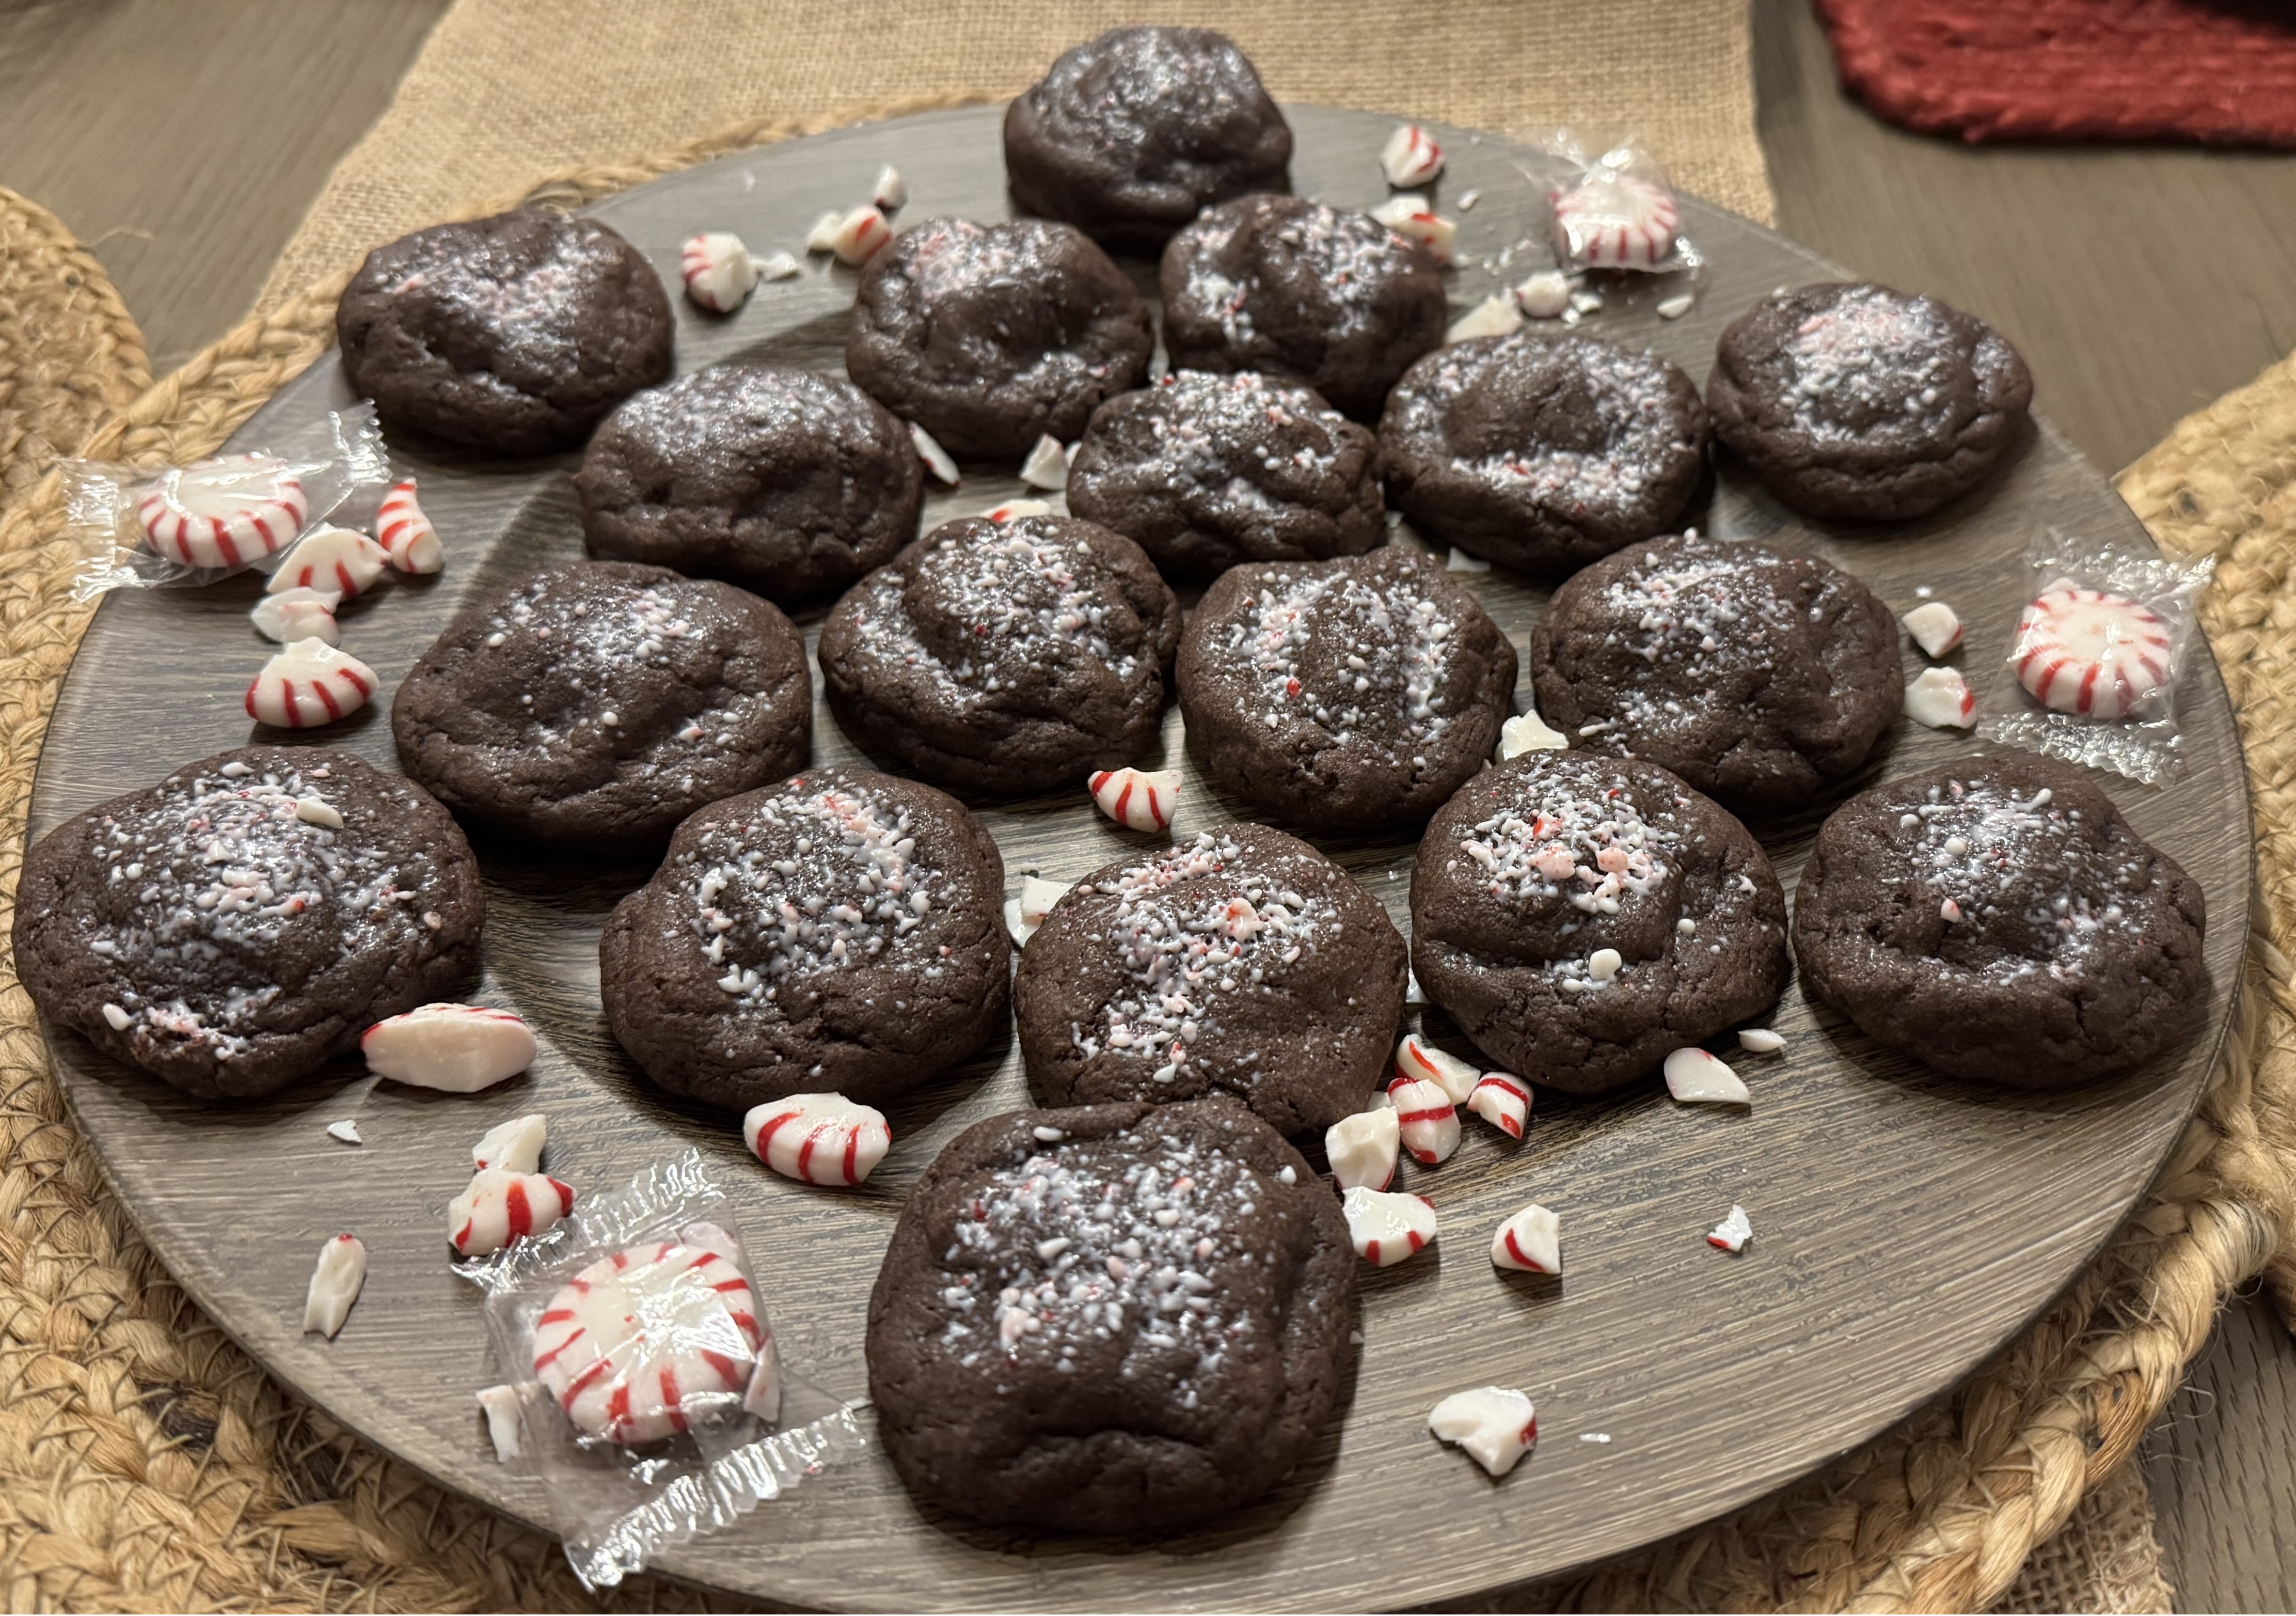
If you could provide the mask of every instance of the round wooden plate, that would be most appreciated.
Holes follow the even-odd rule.
[[[743,1594],[832,1608],[1327,1609],[1410,1604],[1480,1593],[1647,1544],[1759,1496],[1833,1457],[1954,1384],[2073,1278],[2152,1177],[2200,1095],[2228,1021],[2251,881],[2244,780],[2226,693],[2205,651],[2191,661],[2188,773],[2167,790],[2102,781],[2136,824],[2206,886],[2212,989],[2203,1026],[2175,1058],[2089,1093],[2035,1095],[1983,1090],[1932,1074],[1788,991],[1776,1016],[1786,1053],[1739,1062],[1757,1097],[1750,1112],[1673,1105],[1654,1083],[1603,1101],[1541,1095],[1528,1140],[1513,1147],[1472,1119],[1456,1158],[1407,1179],[1440,1210],[1442,1243],[1399,1268],[1363,1274],[1365,1342],[1351,1404],[1286,1487],[1218,1530],[1144,1545],[988,1531],[919,1513],[875,1452],[660,1560],[664,1570]],[[600,1013],[594,938],[604,915],[647,870],[492,848],[485,997],[528,1017],[545,1051],[528,1078],[477,1098],[377,1087],[347,1063],[256,1105],[202,1107],[60,1035],[55,1068],[120,1197],[188,1292],[283,1382],[444,1484],[546,1527],[544,1489],[492,1458],[471,1394],[493,1380],[476,1292],[447,1270],[443,1212],[486,1126],[520,1110],[550,1114],[554,1173],[594,1190],[693,1144],[733,1192],[791,1367],[838,1396],[861,1396],[865,1302],[902,1194],[947,1138],[974,1120],[1027,1103],[1009,1038],[893,1115],[894,1151],[862,1193],[801,1190],[744,1154],[736,1121],[666,1101],[620,1055]],[[250,735],[241,693],[266,652],[244,618],[257,579],[203,590],[115,594],[100,611],[62,693],[37,783],[34,830]],[[1710,530],[1824,555],[1864,578],[1900,612],[1928,586],[1970,619],[1962,664],[1983,697],[2000,685],[2028,534],[2045,522],[2136,546],[2145,535],[2102,479],[2044,424],[1988,486],[1927,521],[1862,532],[1816,529],[1726,472],[1702,520]],[[819,212],[856,202],[887,160],[907,175],[914,200],[903,216],[1006,217],[996,108],[868,126],[726,159],[618,196],[594,210],[644,250],[674,288],[680,241],[698,228],[734,229],[763,251],[797,242]],[[449,547],[443,576],[390,585],[345,616],[345,644],[395,684],[463,603],[541,563],[582,554],[566,460],[509,466],[400,457]],[[1841,272],[1771,232],[1693,201],[1687,226],[1709,260],[1692,313],[1667,322],[1653,308],[1679,282],[1614,290],[1585,329],[1667,354],[1702,381],[1720,328],[1767,291]],[[1481,193],[1461,218],[1457,308],[1548,263],[1543,193],[1552,161],[1504,138],[1445,129],[1444,204]],[[855,275],[815,262],[722,321],[677,303],[681,371],[742,353],[834,368]],[[1143,842],[1096,817],[1077,791],[984,807],[1016,890],[1024,869],[1069,880]],[[1522,1386],[1538,1403],[1541,1444],[1499,1482],[1426,1433],[1425,1412],[1447,1391],[1489,1382]],[[1296,189],[1340,205],[1376,202],[1387,118],[1294,107]],[[299,1333],[304,1287],[322,1239],[356,1230],[373,1254],[365,1295],[335,1341]],[[1493,1226],[1532,1198],[1561,1212],[1568,1273],[1559,1280],[1497,1274],[1484,1255]],[[1407,841],[1325,843],[1406,924]],[[282,391],[234,441],[350,399],[332,355]],[[1908,773],[1980,749],[1969,737],[1900,726],[1866,775]],[[1467,578],[1521,651],[1546,591],[1494,571]],[[384,709],[301,738],[394,767]],[[1763,833],[1790,889],[1826,802]],[[1181,832],[1245,814],[1190,772],[1181,797]],[[925,520],[984,510],[1018,485],[972,473]],[[1734,1259],[1702,1238],[1734,1201],[1751,1210],[1757,1237]],[[857,756],[824,711],[816,761]],[[367,1143],[351,1150],[322,1130],[356,1116]],[[1177,709],[1166,719],[1166,758],[1183,759]]]

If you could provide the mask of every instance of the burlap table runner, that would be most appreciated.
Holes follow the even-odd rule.
[[[2120,1464],[2175,1386],[2226,1292],[2272,1259],[2291,1220],[2296,1075],[2287,949],[2296,949],[2296,863],[2284,734],[2296,633],[2285,536],[2296,507],[2296,367],[2284,365],[2189,422],[2129,474],[2129,495],[2171,546],[2221,556],[2206,622],[2244,712],[2268,900],[2234,1042],[2218,1084],[2165,1175],[2089,1276],[1960,1391],[1800,1487],[1590,1578],[1513,1596],[1505,1607],[1848,1609],[2166,1610],[2142,1487]],[[0,968],[0,1567],[11,1608],[563,1608],[582,1601],[550,1542],[458,1504],[285,1398],[181,1296],[110,1201],[61,1107],[25,995]],[[448,15],[373,137],[342,166],[251,319],[97,427],[84,452],[158,463],[204,455],[326,345],[340,269],[366,245],[575,153],[615,156],[582,126],[532,129],[571,101],[611,101],[668,82],[687,108],[726,110],[720,92],[676,87],[743,62],[742,122],[638,161],[599,160],[538,187],[551,201],[578,202],[718,152],[826,123],[791,86],[854,86],[818,73],[832,51],[876,94],[959,82],[949,62],[1004,85],[1109,12],[1033,1],[918,32],[893,7],[856,6],[808,42],[780,6],[755,14],[780,43],[750,49],[703,8],[465,4]],[[1620,5],[1577,33],[1562,5],[1464,5],[1405,30],[1345,5],[1225,16],[1283,93],[1515,127],[1591,119],[1570,85],[1587,52],[1603,110],[1643,129],[1691,185],[1766,216],[1745,84],[1743,12],[1735,0]],[[82,431],[91,399],[127,398],[139,381],[140,345],[86,340],[60,388],[53,352],[31,367],[0,332],[0,400],[52,398],[53,425],[0,440],[0,931],[9,918],[30,780],[50,703],[86,618],[69,603],[54,480],[6,494]],[[0,192],[0,237],[22,327],[45,333],[48,311],[89,307],[88,262],[47,218]],[[1457,86],[1493,66],[1518,101],[1473,100]],[[639,1584],[624,1602],[698,1604],[688,1590]],[[373,160],[384,142],[447,156],[412,166]],[[660,103],[596,108],[602,119],[668,119]],[[1663,103],[1705,96],[1702,115],[1666,125]],[[545,47],[561,30],[586,45],[560,60]],[[57,275],[17,270],[25,242]],[[465,51],[491,64],[475,79],[455,65]],[[1541,50],[1538,72],[1496,59]],[[685,135],[673,120],[615,126]]]

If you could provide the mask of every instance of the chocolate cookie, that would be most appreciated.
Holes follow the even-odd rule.
[[[1808,994],[1839,1008],[1869,1035],[1955,1076],[2038,1089],[2087,1085],[2144,1062],[2185,1038],[2207,1002],[2209,983],[2202,952],[2206,908],[2201,887],[2173,860],[2139,838],[2106,796],[2073,768],[2035,756],[2005,752],[1955,763],[1881,785],[1846,802],[1825,821],[1796,890],[1792,945]]]
[[[1131,537],[1169,576],[1207,578],[1246,561],[1316,561],[1367,551],[1385,539],[1374,435],[1333,411],[1310,389],[1271,381],[1252,372],[1225,375],[1183,370],[1155,386],[1115,397],[1096,410],[1069,469],[1066,488],[1070,511]]]
[[[1363,556],[1327,562],[1237,566],[1215,582],[1188,621],[1176,664],[1188,748],[1212,779],[1286,822],[1335,833],[1420,824],[1489,758],[1513,693],[1518,662],[1513,646],[1470,592],[1422,551],[1393,545]]]
[[[1496,1062],[1538,1083],[1575,1094],[1603,1092],[1652,1074],[1673,1050],[1697,1044],[1771,1005],[1789,979],[1784,897],[1764,851],[1740,823],[1660,767],[1565,751],[1532,751],[1497,765],[1465,785],[1431,820],[1414,864],[1412,886],[1413,964],[1421,985]]]
[[[846,381],[817,373],[734,360],[626,399],[594,434],[575,480],[588,551],[594,557],[668,566],[690,576],[720,578],[784,604],[800,604],[846,587],[914,538],[922,499],[922,467],[907,429],[890,412]]]
[[[660,1088],[734,1111],[799,1092],[836,1092],[862,1103],[880,1103],[918,1087],[981,1047],[1006,1021],[1010,947],[1002,921],[1004,867],[994,839],[959,803],[931,787],[858,768],[816,770],[701,809],[680,825],[654,878],[617,906],[600,938],[601,997],[613,1035]]]
[[[553,845],[624,852],[650,851],[697,807],[779,778],[805,763],[810,744],[811,689],[800,637],[779,609],[726,583],[685,579],[664,569],[613,562],[581,562],[539,571],[464,611],[415,663],[393,698],[391,725],[401,766],[455,811],[511,834]]]
[[[353,1048],[372,1022],[459,993],[477,970],[485,904],[476,861],[453,820],[422,788],[335,749],[250,747],[217,754],[79,815],[45,836],[24,858],[12,930],[15,969],[45,1018],[79,1031],[99,1048],[202,1099],[267,1095]]]
[[[1859,767],[1904,706],[1897,624],[1887,606],[1856,578],[1822,561],[1691,534],[1642,543],[1583,569],[1558,587],[1532,638],[1531,662],[1539,713],[1582,749],[1657,763],[1739,813],[1772,814],[1793,808]]]
[[[1260,373],[1311,386],[1339,410],[1360,420],[1376,420],[1389,390],[1414,361],[1441,342],[1447,323],[1447,296],[1438,264],[1429,251],[1363,213],[1343,211],[1291,196],[1255,194],[1209,209],[1168,243],[1160,266],[1166,349],[1174,369]]]
[[[1691,378],[1668,361],[1584,336],[1522,333],[1452,343],[1419,361],[1393,390],[1380,430],[1389,496],[1414,523],[1432,537],[1518,570],[1551,576],[1567,573],[1636,541],[1669,531],[1686,513],[1703,479],[1708,424]]]
[[[1247,57],[1226,37],[1208,29],[1139,25],[1114,29],[1062,54],[1044,77],[1009,104],[1004,126],[1004,153],[1013,201],[1020,211],[1067,221],[1103,240],[1153,248],[1209,206],[1247,193],[1285,189],[1292,134]]]
[[[1823,283],[1772,294],[1724,330],[1707,393],[1716,434],[1780,500],[1808,515],[1837,520],[1895,521],[1923,515],[1976,485],[2020,438],[2031,398],[2031,376],[2015,349],[1988,325],[1941,302],[1868,283]]]
[[[1046,433],[1065,442],[1076,439],[1102,400],[1143,383],[1152,346],[1149,308],[1122,271],[1083,234],[1069,225],[1029,218],[992,225],[936,217],[908,230],[876,255],[864,272],[848,328],[845,365],[852,380],[897,414],[922,426],[953,455],[969,458],[1018,460]]]
[[[858,741],[933,779],[967,790],[1020,793],[1081,782],[1091,771],[1125,766],[1156,744],[1166,693],[1165,674],[1181,633],[1179,603],[1136,544],[1088,521],[1033,515],[1001,524],[976,517],[942,524],[846,594],[823,627],[817,652],[828,696],[841,725]]]
[[[660,281],[644,255],[613,230],[594,221],[530,209],[417,231],[371,251],[338,300],[336,324],[343,371],[351,388],[373,399],[383,425],[489,455],[530,457],[572,447],[623,397],[669,376],[673,318]]]
[[[1238,823],[1158,852],[1123,857],[1078,882],[1054,907],[1025,947],[1013,989],[1020,1038],[1032,1091],[1047,1104],[1166,1102],[1230,1091],[1282,1133],[1324,1128],[1365,1107],[1387,1066],[1406,988],[1404,943],[1382,907],[1341,867],[1302,841],[1275,830]]]
[[[920,1502],[988,1522],[1108,1534],[1156,1533],[1230,1517],[1275,1487],[1322,1436],[1350,1379],[1356,1308],[1353,1251],[1338,1202],[1294,1149],[1231,1097],[1169,1105],[1118,1104],[1010,1113],[973,1125],[946,1147],[905,1202],[871,1298],[866,1337],[869,1389],[887,1456]]]

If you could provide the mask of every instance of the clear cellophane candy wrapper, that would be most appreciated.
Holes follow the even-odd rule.
[[[626,1188],[591,1198],[545,1235],[519,1241],[471,1271],[488,1292],[484,1309],[498,1368],[516,1390],[522,1440],[520,1465],[543,1481],[570,1564],[589,1587],[611,1587],[645,1566],[661,1549],[721,1528],[869,1446],[854,1404],[831,1396],[783,1366],[727,1198],[692,1152],[642,1172]]]
[[[1568,271],[1666,273],[1697,268],[1702,261],[1694,244],[1683,231],[1679,198],[1656,159],[1630,136],[1600,154],[1591,154],[1578,135],[1564,128],[1539,142],[1544,150],[1571,165],[1571,176],[1548,188],[1554,250],[1559,267]]]
[[[1988,739],[2157,785],[2176,779],[2184,764],[2178,711],[2192,684],[2189,652],[2196,632],[2195,606],[2213,571],[2213,558],[2172,559],[2149,545],[2119,546],[2052,529],[2034,537],[2028,548],[2028,589],[2005,656],[2008,673],[1987,704],[1978,732]],[[2028,686],[2046,673],[2053,702],[2044,702]]]
[[[263,446],[181,467],[153,469],[78,459],[59,462],[65,493],[66,531],[84,558],[73,589],[83,601],[115,588],[205,585],[252,567],[273,568],[296,540],[344,512],[368,518],[390,483],[389,458],[372,403],[362,401],[301,422],[285,424]]]

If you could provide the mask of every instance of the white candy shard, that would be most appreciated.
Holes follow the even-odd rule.
[[[1751,1096],[1745,1084],[1727,1063],[1702,1048],[1693,1046],[1675,1050],[1666,1057],[1663,1068],[1665,1082],[1671,1095],[1677,1102],[1750,1104]]]
[[[578,1429],[620,1443],[641,1447],[732,1415],[750,1393],[759,1358],[772,1350],[749,1282],[722,1241],[688,1238],[628,1247],[591,1264],[550,1298],[536,1325],[531,1370]]]
[[[681,251],[681,271],[687,297],[701,308],[720,315],[733,313],[750,297],[760,277],[760,270],[740,237],[729,232],[705,232],[687,238]]]
[[[1398,1043],[1392,1058],[1393,1077],[1397,1079],[1426,1079],[1435,1082],[1453,1106],[1465,1103],[1481,1075],[1477,1067],[1430,1044],[1416,1033],[1408,1033]]]
[[[1445,162],[1443,149],[1420,126],[1406,123],[1398,125],[1382,148],[1380,160],[1386,178],[1390,186],[1407,187],[1423,185],[1440,173]]]
[[[1537,272],[1513,288],[1513,296],[1523,314],[1532,319],[1552,319],[1559,317],[1570,305],[1570,285],[1568,276],[1558,269]]]
[[[490,1168],[476,1172],[463,1191],[450,1202],[447,1210],[448,1243],[463,1256],[484,1256],[499,1251],[519,1238],[545,1233],[572,1210],[576,1192],[561,1181],[538,1172],[514,1172],[504,1168]]]
[[[521,1456],[522,1445],[518,1387],[506,1383],[482,1388],[475,1395],[486,1420],[488,1436],[499,1463],[505,1463]]]
[[[1926,655],[1936,659],[1943,656],[1963,642],[1963,625],[1951,605],[1940,601],[1931,601],[1904,614],[1900,622]]]
[[[1325,1151],[1335,1184],[1343,1191],[1362,1187],[1383,1192],[1393,1180],[1400,1139],[1397,1114],[1391,1107],[1366,1111],[1346,1117],[1325,1130]]]
[[[362,1037],[361,1050],[373,1072],[407,1085],[455,1093],[476,1093],[525,1070],[536,1058],[538,1047],[532,1033],[516,1013],[489,1007],[450,1003],[432,1003],[371,1025]]]
[[[522,1175],[537,1171],[547,1139],[547,1118],[540,1113],[529,1113],[505,1121],[490,1129],[472,1149],[472,1169],[475,1173],[495,1169]]]
[[[1673,320],[1686,315],[1694,307],[1695,298],[1693,293],[1685,291],[1664,299],[1656,304],[1655,310],[1661,319]]]
[[[1022,480],[1029,487],[1048,490],[1065,488],[1070,461],[1069,451],[1054,438],[1046,433],[1041,436],[1024,462],[1021,472]]]
[[[855,209],[841,220],[831,243],[831,250],[840,262],[856,267],[865,263],[892,240],[892,231],[883,213],[873,204]]]
[[[1481,191],[1475,189],[1470,189],[1461,193],[1456,200],[1456,205],[1460,212],[1471,210],[1480,200]]]
[[[1493,564],[1488,560],[1472,555],[1454,546],[1450,547],[1446,562],[1447,571],[1471,573],[1489,572]]]
[[[836,241],[846,217],[841,211],[833,210],[821,214],[811,228],[805,244],[808,253],[827,253],[834,251]]]
[[[894,167],[888,165],[882,168],[873,189],[873,201],[877,208],[887,212],[897,210],[907,201],[909,193],[906,181]]]
[[[954,459],[923,427],[909,422],[908,429],[918,455],[935,477],[947,487],[958,486],[960,480],[959,470]]]
[[[1559,255],[1570,262],[1594,268],[1649,271],[1666,261],[1673,251],[1680,216],[1671,190],[1648,178],[1599,165],[1577,185],[1550,193]]]
[[[1529,1088],[1521,1079],[1505,1072],[1488,1072],[1480,1077],[1465,1102],[1467,1109],[1518,1141],[1524,1136],[1532,1103]]]
[[[243,702],[247,714],[258,722],[286,728],[316,727],[335,722],[364,708],[380,685],[376,676],[365,663],[315,636],[292,642],[270,658],[247,689]]]
[[[1534,1406],[1527,1395],[1518,1390],[1492,1386],[1458,1393],[1443,1399],[1429,1415],[1429,1431],[1441,1441],[1459,1448],[1494,1476],[1505,1475],[1535,1444],[1537,1433]]]
[[[1559,1218],[1554,1211],[1533,1202],[1513,1214],[1496,1226],[1490,1251],[1490,1261],[1500,1270],[1559,1275],[1562,1271],[1559,1246]]]
[[[261,596],[250,612],[250,619],[259,635],[282,644],[315,637],[329,646],[340,645],[340,628],[333,611],[340,598],[335,592],[299,587]]]
[[[1916,722],[1933,728],[1972,727],[1974,723],[1975,698],[1961,671],[1951,668],[1934,667],[1923,670],[1906,687],[1905,711]]]
[[[775,251],[759,263],[758,267],[761,279],[768,281],[779,281],[795,277],[801,273],[803,267],[795,257],[785,251]]]
[[[1707,1242],[1717,1248],[1735,1253],[1741,1251],[1751,1237],[1752,1231],[1749,1216],[1742,1206],[1732,1204],[1726,1218],[1706,1235]]]
[[[748,1112],[742,1122],[743,1136],[750,1151],[773,1171],[799,1181],[816,1185],[849,1186],[863,1183],[890,1149],[890,1128],[883,1113],[835,1094],[799,1094],[763,1103]]]
[[[1398,194],[1370,210],[1371,217],[1394,232],[1427,248],[1439,266],[1450,264],[1456,224],[1431,212],[1423,197],[1412,192]]]
[[[347,1119],[330,1123],[325,1130],[330,1136],[340,1143],[355,1146],[363,1144],[364,1141],[355,1120]]]
[[[322,1246],[308,1290],[303,1327],[306,1333],[316,1330],[331,1340],[339,1333],[362,1289],[368,1262],[365,1244],[350,1234],[340,1234]]]
[[[1497,753],[1503,761],[1529,751],[1566,750],[1569,746],[1569,738],[1546,726],[1537,712],[1533,711],[1508,718],[1502,724]]]
[[[301,484],[283,462],[266,455],[222,456],[164,472],[137,504],[138,521],[149,547],[192,568],[238,567],[275,553],[293,541],[308,514],[309,502]]]
[[[1772,1054],[1781,1051],[1786,1041],[1781,1034],[1767,1029],[1751,1028],[1740,1029],[1738,1036],[1742,1047],[1750,1053]]]
[[[1181,777],[1178,770],[1146,771],[1128,767],[1092,774],[1086,783],[1095,807],[1107,818],[1133,831],[1150,833],[1170,830]]]
[[[443,570],[444,552],[439,535],[421,508],[416,496],[417,480],[409,477],[395,484],[377,507],[375,541],[382,547],[390,565],[402,572],[417,575],[434,574]]]
[[[108,1024],[116,1031],[124,1031],[134,1023],[134,1019],[125,1009],[115,1003],[105,1003],[101,1009]]]
[[[1485,299],[1447,327],[1444,339],[1446,345],[1481,337],[1504,337],[1520,329],[1523,323],[1523,316],[1510,296],[1494,295]]]
[[[2062,578],[2048,587],[2023,610],[2009,660],[2021,685],[2034,698],[2050,710],[2102,719],[2119,719],[2157,706],[2169,681],[2174,647],[2168,623],[2151,608],[2130,597],[2077,587]]]
[[[1436,1240],[1439,1224],[1431,1202],[1423,1197],[1405,1193],[1385,1193],[1360,1185],[1346,1190],[1342,1209],[1357,1256],[1377,1267],[1394,1267]]]
[[[1068,885],[1029,876],[1024,878],[1022,891],[1018,898],[1007,900],[1005,906],[1007,928],[1015,943],[1025,946],[1054,906],[1069,890]]]
[[[1598,983],[1616,979],[1623,966],[1623,958],[1619,950],[1608,947],[1593,950],[1587,957],[1587,967],[1588,977]]]
[[[1402,1145],[1418,1163],[1430,1166],[1439,1164],[1456,1151],[1462,1134],[1455,1106],[1445,1089],[1431,1078],[1398,1078],[1388,1084],[1387,1094],[1398,1119]]]
[[[266,593],[281,593],[299,587],[333,592],[345,600],[357,595],[380,580],[390,563],[385,549],[366,535],[350,529],[323,525],[315,529],[294,546],[266,585]]]
[[[985,519],[1000,525],[1025,517],[1054,514],[1053,506],[1046,502],[1031,498],[1019,498],[1004,502],[983,514]]]

